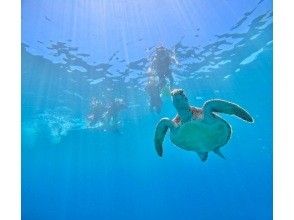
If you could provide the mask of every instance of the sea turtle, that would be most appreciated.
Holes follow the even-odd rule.
[[[228,142],[231,136],[232,130],[230,125],[216,113],[224,113],[237,116],[245,121],[252,123],[254,120],[246,110],[235,104],[224,100],[216,99],[209,100],[205,102],[202,108],[197,108],[189,105],[188,100],[182,89],[174,89],[171,93],[173,104],[177,111],[176,117],[172,120],[168,118],[162,118],[157,125],[154,140],[156,150],[158,155],[162,157],[163,151],[162,144],[167,131],[170,129],[170,139],[175,145],[183,149],[196,152],[202,161],[206,161],[208,157],[208,152],[212,151],[224,159],[224,155],[220,152],[220,148]]]

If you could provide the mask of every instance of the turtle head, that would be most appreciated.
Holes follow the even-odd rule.
[[[190,106],[188,102],[188,99],[184,93],[184,90],[180,89],[174,89],[171,93],[173,104],[177,110],[190,108]]]

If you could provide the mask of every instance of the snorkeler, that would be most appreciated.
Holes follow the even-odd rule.
[[[90,106],[91,109],[88,118],[89,124],[92,128],[96,125],[105,130],[118,130],[119,121],[118,120],[118,116],[119,112],[127,107],[126,103],[122,99],[116,98],[108,105],[106,105],[95,98],[91,101]]]
[[[149,71],[149,73],[155,74],[159,79],[159,85],[160,89],[164,88],[167,83],[167,78],[169,81],[169,83],[171,87],[172,87],[174,83],[174,79],[172,73],[171,68],[170,68],[173,63],[177,63],[177,62],[174,56],[171,51],[166,48],[162,46],[160,46],[156,48],[155,53],[151,59],[151,63]]]
[[[90,112],[87,118],[89,123],[89,126],[94,126],[99,122],[101,122],[103,115],[106,110],[106,109],[102,102],[98,100],[95,98],[93,98],[90,104]]]
[[[146,90],[149,95],[149,107],[151,112],[155,111],[160,114],[162,102],[160,94],[161,93],[161,89],[159,83],[158,77],[150,76],[149,79],[147,86],[146,85]]]
[[[127,106],[123,99],[117,98],[115,98],[114,101],[112,101],[108,108],[109,109],[105,112],[104,116],[108,121],[113,123],[114,124],[118,123],[117,118],[119,112],[127,107]]]
[[[107,108],[107,110],[103,115],[104,126],[106,130],[109,130],[118,131],[119,122],[118,117],[119,111],[120,113],[123,109],[127,108],[127,105],[124,100],[119,98],[115,98],[110,104]]]

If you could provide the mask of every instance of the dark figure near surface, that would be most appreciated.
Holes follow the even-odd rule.
[[[106,110],[106,108],[101,101],[100,101],[95,98],[94,97],[90,103],[90,112],[87,118],[89,123],[89,126],[93,126],[98,123],[98,122],[102,120],[103,115]]]
[[[110,104],[106,112],[105,112],[103,117],[107,120],[109,125],[114,125],[118,124],[118,121],[117,116],[118,118],[118,113],[124,109],[128,107],[127,106],[123,99],[117,98],[115,98]]]
[[[157,79],[154,77],[150,77],[148,83],[146,87],[146,90],[149,96],[149,107],[151,112],[155,111],[160,114],[162,102],[160,94],[161,94],[161,90],[158,79]]]
[[[172,52],[168,49],[162,46],[160,46],[155,49],[154,53],[150,59],[150,65],[147,71],[148,77],[148,82],[146,86],[146,90],[149,96],[149,103],[150,111],[152,112],[154,111],[158,113],[161,111],[162,102],[161,97],[161,93],[166,89],[170,90],[170,89],[174,84],[174,79],[172,74],[171,65],[177,62]]]
[[[119,112],[126,108],[127,106],[123,99],[115,98],[111,103],[107,105],[99,101],[95,98],[91,101],[90,106],[90,112],[87,118],[89,123],[90,128],[91,127],[95,127],[97,125],[104,130],[111,130],[115,131],[118,130],[119,121],[118,120],[118,116]]]
[[[167,83],[167,78],[169,81],[171,87],[174,83],[174,79],[172,75],[171,65],[176,62],[176,61],[171,51],[166,48],[162,46],[156,48],[155,52],[152,58],[151,57],[150,73],[155,75],[158,76],[160,89],[162,89]]]

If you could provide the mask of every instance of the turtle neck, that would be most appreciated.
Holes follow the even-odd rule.
[[[184,106],[176,106],[175,104],[176,111],[177,109],[178,114],[180,117],[182,122],[184,123],[190,121],[192,117],[192,114],[190,106],[188,104]]]

